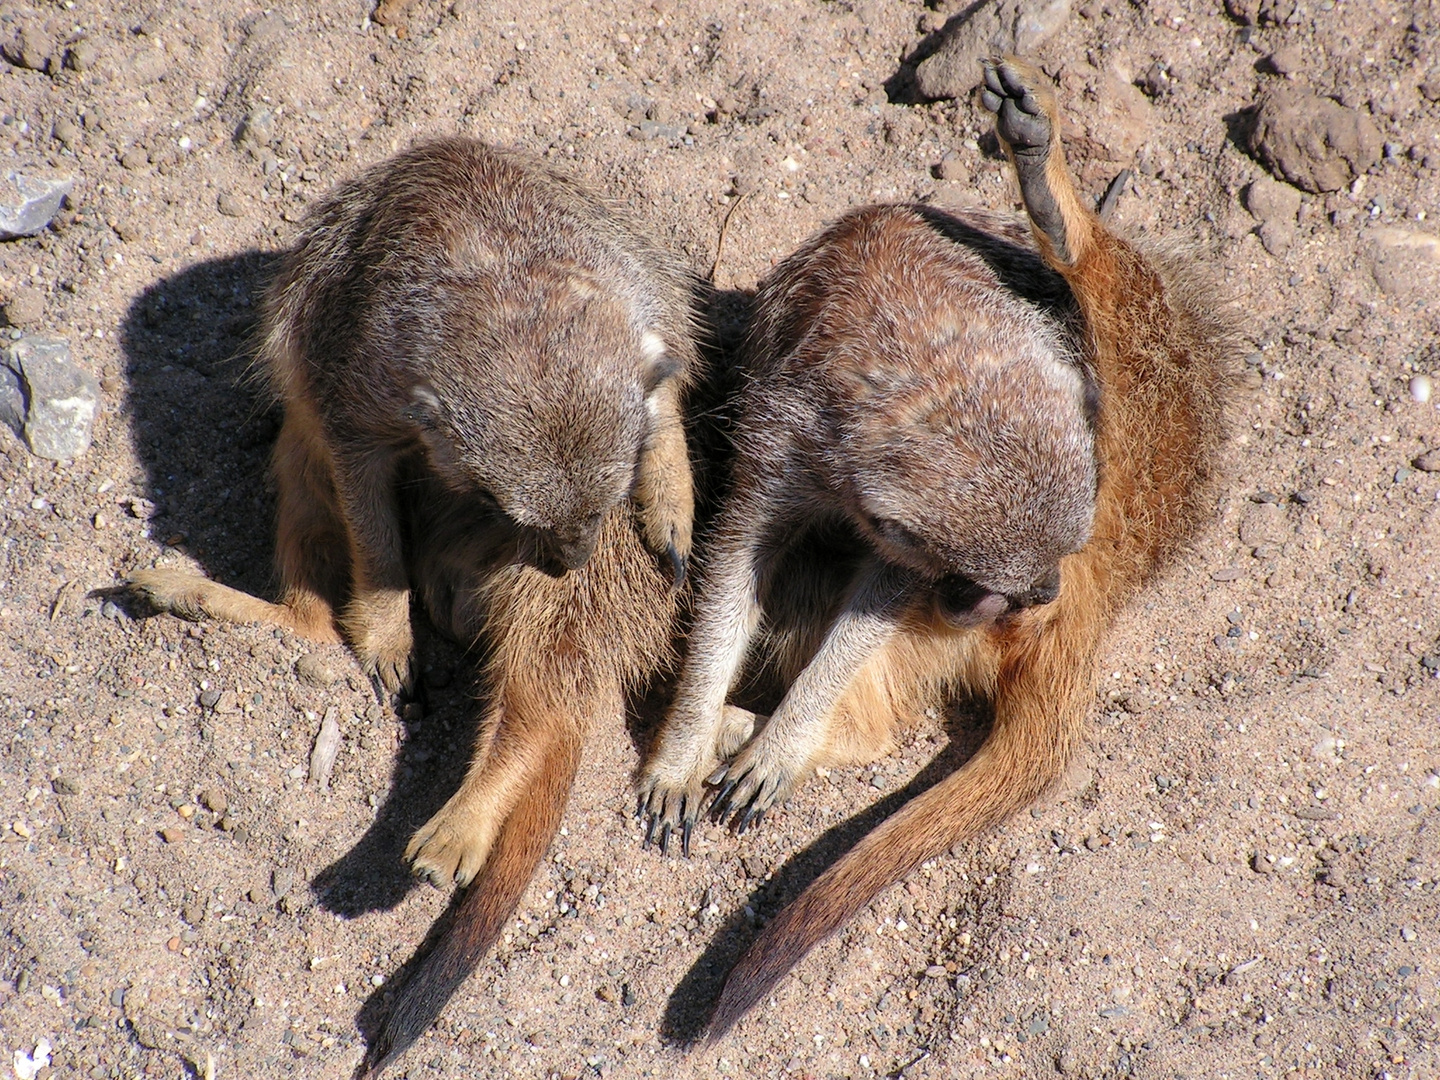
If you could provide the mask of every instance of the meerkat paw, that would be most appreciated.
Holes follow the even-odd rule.
[[[706,778],[708,784],[719,787],[708,811],[718,820],[731,816],[736,833],[744,833],[752,824],[758,824],[769,809],[788,800],[809,769],[809,761],[786,760],[787,755],[777,752],[771,740],[765,740],[763,730],[761,735],[744,746],[735,757]]]
[[[1055,136],[1053,93],[1045,83],[1045,77],[1038,69],[1013,57],[997,57],[982,60],[984,71],[984,86],[981,96],[984,107],[995,114],[997,135],[1018,155],[1046,155]]]
[[[386,693],[408,695],[414,688],[414,673],[412,668],[413,636],[410,621],[408,592],[377,591],[371,594],[355,597],[347,607],[341,619],[344,635],[365,671],[376,685],[377,694],[383,702]]]
[[[468,885],[485,864],[496,835],[496,817],[476,810],[453,799],[416,832],[407,846],[404,856],[414,875],[439,887]]]
[[[644,847],[656,841],[662,854],[667,854],[672,833],[680,833],[682,854],[689,856],[692,833],[708,798],[707,778],[721,762],[751,737],[756,723],[756,714],[731,706],[725,706],[713,746],[686,747],[689,753],[666,752],[665,746],[647,766],[637,786],[637,816],[646,821]]]
[[[208,579],[185,571],[161,568],[134,571],[122,584],[124,593],[139,600],[157,612],[165,612],[190,621],[198,621],[208,614],[206,600],[208,594],[217,586]]]

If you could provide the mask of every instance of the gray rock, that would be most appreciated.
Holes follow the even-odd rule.
[[[90,445],[92,423],[100,401],[100,389],[97,379],[71,362],[69,345],[63,340],[27,335],[7,344],[0,356],[0,364],[14,376],[23,400],[23,424],[10,423],[24,439],[33,454],[50,460],[73,461],[83,454]],[[13,392],[4,389],[10,379],[0,379],[0,411],[8,415],[13,409]]]
[[[6,366],[0,364],[0,420],[12,429],[18,437],[22,437],[26,412],[25,395],[22,389],[19,373]]]
[[[1285,87],[1268,94],[1259,104],[1251,137],[1251,149],[1272,173],[1307,191],[1318,193],[1340,190],[1379,161],[1383,145],[1379,131],[1366,113],[1299,89]]]
[[[1071,14],[1071,0],[984,0],[950,20],[941,31],[942,41],[938,49],[916,68],[916,81],[920,95],[932,99],[961,97],[980,83],[981,77],[980,58],[1000,53],[1031,54],[1059,31]]]
[[[64,198],[73,187],[73,177],[43,177],[31,171],[11,168],[0,174],[0,241],[38,234],[52,221]]]

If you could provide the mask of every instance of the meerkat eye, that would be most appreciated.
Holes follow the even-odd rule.
[[[899,547],[916,548],[924,547],[918,537],[907,527],[894,519],[879,517],[871,517],[868,521],[873,532],[887,542]]]
[[[433,429],[438,421],[441,410],[440,402],[437,394],[429,385],[422,383],[413,387],[410,395],[411,401],[405,415],[414,423],[422,428]]]

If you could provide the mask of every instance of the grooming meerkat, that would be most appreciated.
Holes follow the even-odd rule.
[[[1226,430],[1225,401],[1234,366],[1236,341],[1213,296],[1178,257],[1139,248],[1115,236],[1082,204],[1064,160],[1056,100],[1041,72],[1013,58],[986,62],[983,98],[1017,174],[1038,254],[1069,290],[1078,307],[1084,363],[1099,385],[1093,430],[1099,477],[1087,543],[1060,558],[1059,595],[1034,606],[1017,605],[993,586],[969,607],[971,626],[947,617],[944,580],[932,598],[876,585],[907,580],[885,530],[854,521],[872,554],[860,556],[848,596],[811,658],[791,648],[790,664],[803,664],[775,714],[746,742],[752,717],[725,704],[714,669],[736,663],[759,612],[752,591],[726,587],[738,530],[763,527],[764,504],[747,508],[759,521],[728,520],[698,601],[701,615],[723,624],[724,633],[700,632],[713,658],[687,661],[685,679],[696,679],[708,698],[682,685],[679,702],[640,787],[653,828],[690,830],[706,783],[719,784],[718,809],[737,808],[742,826],[788,792],[810,768],[872,757],[888,748],[893,727],[948,693],[966,692],[993,702],[993,726],[983,745],[965,765],[887,818],[773,918],[731,971],[711,1019],[709,1038],[718,1039],[818,943],[846,923],[881,891],[954,844],[987,830],[1033,800],[1061,771],[1078,743],[1093,694],[1095,658],[1104,632],[1126,602],[1189,536],[1206,513],[1206,495]],[[806,293],[771,286],[760,291],[765,327],[801,326],[809,316]],[[742,499],[777,463],[764,458],[773,443],[747,443],[748,429],[739,435],[736,487]],[[769,591],[780,622],[808,617],[817,602],[780,580]],[[788,398],[798,393],[794,382],[759,379],[752,397]],[[1043,288],[1044,268],[1006,280],[1008,288]],[[976,227],[993,233],[987,244],[1015,242],[989,218],[970,218]],[[964,317],[980,334],[991,334],[992,313],[975,309]],[[887,322],[903,316],[874,304],[856,316]],[[975,570],[984,586],[990,549],[981,546]],[[829,661],[837,639],[850,649],[845,666]],[[1074,473],[1067,480],[1077,497],[1070,511],[1086,503]],[[1084,531],[1076,523],[1057,531],[1073,542]],[[809,287],[823,293],[835,283],[821,276]],[[834,440],[833,428],[811,428],[818,438]],[[1024,549],[1042,531],[1018,536]],[[1013,408],[1033,409],[1029,399],[1016,398]],[[805,711],[791,707],[798,690]],[[710,593],[719,580],[723,603]],[[856,348],[874,338],[865,330]],[[870,265],[850,271],[868,277]]]
[[[1061,558],[1079,550],[1089,537],[1096,489],[1091,380],[1064,312],[1063,291],[1047,287],[1039,260],[1014,247],[1024,232],[1012,227],[1008,247],[968,223],[923,207],[892,205],[853,210],[786,259],[760,286],[745,351],[746,385],[740,396],[732,486],[710,541],[684,670],[655,755],[645,766],[640,795],[663,851],[676,827],[686,850],[709,785],[723,783],[715,808],[737,807],[742,830],[817,767],[869,761],[889,748],[890,715],[863,713],[837,718],[835,708],[904,622],[935,618],[965,628],[1055,597]],[[793,551],[817,531],[849,533],[866,550],[840,587],[838,611],[797,610],[796,580],[805,580]],[[788,693],[751,741],[752,715],[725,703],[766,614],[774,616],[767,643],[787,673]],[[815,620],[827,624],[821,642],[797,628]],[[981,222],[1004,235],[1003,220]],[[1021,296],[1015,282],[1035,278]]]
[[[150,570],[133,574],[129,588],[177,615],[275,623],[317,640],[345,639],[381,688],[395,692],[411,685],[411,591],[440,631],[487,648],[487,706],[473,760],[459,790],[415,835],[405,853],[416,873],[440,884],[470,885],[453,925],[397,996],[364,1068],[376,1073],[422,1032],[499,933],[558,827],[586,732],[598,719],[623,717],[626,697],[665,664],[690,542],[693,498],[679,401],[696,364],[692,320],[695,280],[677,259],[651,243],[615,206],[528,157],[457,138],[424,143],[343,185],[316,208],[268,295],[261,358],[286,411],[273,462],[279,489],[276,550],[283,595],[276,605],[182,571]]]

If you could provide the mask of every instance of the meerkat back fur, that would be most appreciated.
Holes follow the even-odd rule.
[[[1092,374],[1096,488],[1087,529],[1059,528],[1079,548],[1058,554],[1059,575],[1018,604],[1004,593],[950,598],[945,577],[926,590],[901,588],[913,572],[879,529],[856,522],[874,556],[858,558],[849,593],[820,633],[803,626],[819,606],[813,596],[786,595],[784,579],[770,586],[766,610],[777,626],[803,624],[785,634],[778,660],[793,681],[775,716],[759,719],[724,703],[728,680],[717,676],[701,706],[672,712],[655,759],[641,776],[641,793],[653,828],[689,828],[709,784],[719,786],[718,807],[737,807],[742,828],[813,767],[857,760],[887,750],[895,727],[946,696],[964,692],[992,703],[992,726],[982,746],[962,767],[884,820],[768,923],[729,975],[711,1019],[709,1038],[720,1038],[814,946],[846,923],[888,885],[1031,802],[1062,770],[1079,742],[1094,690],[1094,665],[1104,633],[1128,600],[1194,532],[1209,510],[1238,346],[1234,329],[1194,264],[1163,251],[1143,249],[1116,236],[1082,203],[1063,157],[1058,106],[1043,74],[1017,59],[986,62],[984,99],[1017,176],[1034,240],[1027,244],[1073,301],[1081,370]],[[735,667],[759,620],[762,577],[747,563],[750,588],[734,588],[719,603],[709,594],[716,565],[723,583],[743,519],[729,513],[707,569],[697,610],[723,624],[724,662]],[[804,287],[779,297],[776,323],[805,319]],[[1021,239],[989,218],[970,215],[966,226],[990,233],[990,243],[1016,245]],[[799,690],[805,703],[782,740],[767,739]],[[757,379],[752,394],[783,399],[794,393],[788,384]],[[1037,280],[1030,273],[1006,276],[1006,286],[1021,293]],[[993,334],[988,311],[971,312],[977,333]],[[1070,320],[1062,303],[1047,310],[1060,333]],[[848,665],[825,664],[827,651],[847,653]],[[883,322],[893,313],[874,306],[862,315]],[[741,466],[763,477],[765,461]],[[821,292],[831,283],[820,277],[808,286]]]
[[[157,607],[187,616],[276,623],[318,640],[344,639],[384,693],[412,685],[411,592],[438,627],[487,657],[486,709],[474,758],[459,790],[415,835],[405,853],[417,873],[441,884],[471,885],[451,928],[398,994],[361,1070],[377,1072],[421,1032],[499,933],[556,830],[590,724],[622,716],[627,696],[665,665],[690,543],[693,500],[680,401],[697,365],[692,316],[697,281],[613,204],[527,156],[455,138],[424,143],[344,184],[315,209],[268,295],[260,357],[285,411],[273,462],[278,485],[277,556],[282,598],[274,603],[171,569],[137,572],[129,586]]]

